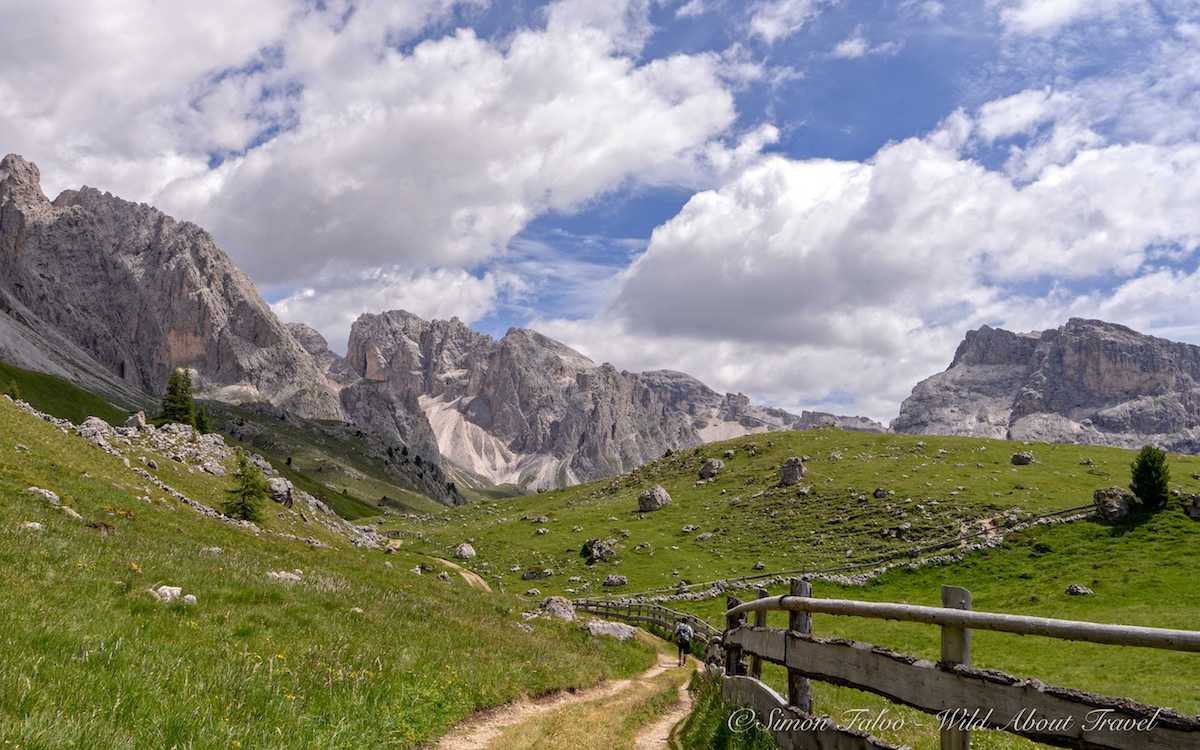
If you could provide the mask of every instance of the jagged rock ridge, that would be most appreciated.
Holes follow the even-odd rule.
[[[193,223],[179,222],[148,205],[132,203],[88,187],[64,191],[52,202],[42,193],[37,166],[11,153],[0,161],[0,355],[15,364],[59,374],[126,402],[144,403],[161,391],[171,370],[183,366],[194,371],[199,394],[230,402],[266,401],[308,417],[336,419],[343,415],[335,393],[326,386],[314,361],[264,303],[251,282],[215,244],[211,236]]]
[[[780,410],[754,406],[744,394],[720,395],[689,375],[671,371],[623,372],[606,363],[598,365],[580,353],[535,331],[513,327],[499,341],[472,330],[456,319],[428,321],[404,311],[362,315],[352,326],[345,362],[332,361],[330,371],[351,370],[361,379],[343,389],[342,404],[355,421],[395,419],[417,435],[424,435],[423,416],[439,450],[448,460],[494,483],[539,488],[572,484],[626,472],[667,451],[750,433],[833,424],[870,429],[868,422],[807,412],[802,418]],[[381,416],[381,407],[390,407],[390,417]]]
[[[967,334],[948,369],[919,383],[904,402],[892,427],[896,432],[959,435],[1135,447],[1149,443],[1179,452],[1200,453],[1200,347],[1141,334],[1124,326],[1101,321],[1072,318],[1060,328],[1030,333],[1015,333],[986,326]]]

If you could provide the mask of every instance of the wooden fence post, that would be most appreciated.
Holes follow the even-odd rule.
[[[969,629],[946,626],[941,627],[941,662],[950,665],[958,664],[969,665],[971,661],[971,634]],[[970,750],[970,732],[954,727],[947,727],[940,730],[940,750]],[[941,597],[943,607],[970,610],[972,603],[972,597],[969,591],[960,587],[942,586]]]
[[[805,713],[812,714],[811,686],[808,679],[801,674],[789,668],[788,673],[788,703]],[[789,613],[789,631],[805,635],[811,634],[811,613],[792,610]],[[810,581],[795,578],[790,581],[790,595],[809,598],[812,594],[812,587]]]
[[[741,648],[730,643],[727,636],[729,632],[739,627],[743,619],[741,615],[727,615],[726,620],[726,629],[723,644],[726,658],[725,673],[730,676],[742,674],[741,655]],[[741,604],[739,599],[731,595],[727,597],[726,605],[727,609],[731,609]]]
[[[750,675],[756,679],[761,679],[762,671],[762,660],[760,656],[752,654],[750,664]],[[760,628],[766,628],[768,612],[764,610],[759,610],[754,613],[754,626]],[[769,592],[764,588],[755,588],[756,598],[764,598],[769,596]]]

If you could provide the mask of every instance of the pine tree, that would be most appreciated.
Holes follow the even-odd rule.
[[[261,506],[268,498],[268,485],[260,470],[249,459],[244,450],[239,450],[237,454],[237,468],[233,476],[236,485],[226,493],[230,497],[223,505],[223,513],[230,517],[257,523],[261,521]]]
[[[1168,501],[1170,473],[1165,452],[1151,446],[1144,446],[1131,466],[1131,481],[1130,488],[1144,509],[1150,511],[1160,510]]]
[[[195,430],[201,434],[206,434],[210,432],[210,428],[208,414],[206,406],[201,406],[196,410],[195,423]]]
[[[194,426],[195,420],[195,407],[192,395],[192,387],[190,374],[184,369],[178,367],[170,376],[165,394],[162,401],[162,418],[166,421]]]
[[[177,422],[181,425],[196,425],[196,402],[192,401],[192,376],[187,371],[180,367],[170,374],[167,384],[167,391],[162,398],[162,419],[171,422]]]

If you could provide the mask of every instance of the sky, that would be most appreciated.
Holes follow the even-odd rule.
[[[1054,328],[1072,317],[1101,317],[1154,335],[1200,343],[1200,0],[513,0],[287,0],[175,2],[156,0],[0,0],[0,152],[17,152],[39,165],[48,195],[86,183],[204,226],[252,279],[282,319],[313,324],[340,350],[358,314],[401,308],[432,319],[454,317],[498,337],[510,326],[531,327],[624,370],[673,369],[790,410],[814,408],[891,420],[916,381],[946,368],[965,332],[985,324],[1019,330]]]

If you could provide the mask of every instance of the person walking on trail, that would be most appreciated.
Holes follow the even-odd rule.
[[[678,647],[678,666],[684,666],[687,656],[690,652],[692,639],[694,635],[694,631],[692,627],[683,620],[679,620],[675,628],[673,635]]]

